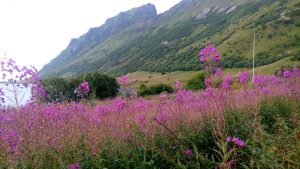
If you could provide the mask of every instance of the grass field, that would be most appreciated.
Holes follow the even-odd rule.
[[[167,84],[170,85],[174,85],[177,80],[184,82],[186,81],[198,73],[198,71],[179,71],[168,73],[163,74],[155,72],[151,72],[139,71],[140,72],[129,73],[128,76],[130,80],[131,84],[132,87],[136,88],[142,83],[146,83],[144,84],[151,85],[161,83]],[[255,73],[260,74],[264,74],[269,75],[273,74],[276,70],[283,66],[283,67],[288,66],[288,65],[293,67],[296,66],[300,67],[300,61],[291,61],[289,57],[284,59],[280,60],[271,64],[258,67],[255,69]],[[226,73],[235,74],[244,69],[240,68],[233,68],[231,69],[225,69],[224,72]],[[252,73],[252,68],[251,70],[249,69]]]

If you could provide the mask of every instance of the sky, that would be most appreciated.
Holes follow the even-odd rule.
[[[66,48],[72,38],[77,38],[81,35],[87,32],[89,28],[101,26],[105,21],[105,20],[114,16],[121,12],[150,3],[155,5],[159,14],[167,10],[179,2],[181,0],[0,0],[0,58],[13,58],[21,66],[27,65],[25,66],[33,65],[39,70],[46,64],[50,62],[54,58],[63,50]]]

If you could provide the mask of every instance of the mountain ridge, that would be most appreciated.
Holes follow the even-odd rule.
[[[99,42],[99,37],[90,38],[81,45],[76,45],[76,40],[71,41],[68,47],[60,55],[45,66],[39,73],[43,76],[68,76],[78,74],[89,71],[98,70],[115,75],[118,75],[139,70],[164,72],[168,71],[185,70],[196,70],[200,69],[197,54],[198,50],[208,42],[216,44],[220,52],[223,57],[224,67],[249,67],[249,54],[251,46],[251,33],[258,32],[258,44],[263,47],[258,47],[258,66],[274,62],[278,60],[300,52],[296,45],[300,43],[300,37],[297,20],[300,19],[298,9],[299,5],[296,0],[287,1],[263,0],[258,1],[254,0],[184,0],[179,3],[164,13],[158,15],[154,5],[150,4],[121,13],[112,19],[108,19],[105,24],[93,29],[99,29],[106,26],[109,29],[114,30],[112,33],[100,36],[105,39]],[[108,25],[115,19],[119,24]],[[67,50],[69,48],[74,49],[73,53]],[[136,19],[136,15],[142,17],[142,19]],[[285,18],[281,15],[289,15]],[[275,47],[278,49],[270,50]],[[285,30],[289,30],[288,34]]]

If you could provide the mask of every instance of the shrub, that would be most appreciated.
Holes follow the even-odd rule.
[[[205,82],[206,74],[202,72],[203,73],[200,73],[196,75],[187,81],[186,85],[185,86],[186,89],[191,90],[196,90],[205,89],[206,87]]]
[[[92,72],[84,75],[83,74],[83,79],[87,81],[89,84],[91,89],[91,93],[95,93],[95,96],[99,99],[103,99],[116,96],[118,92],[119,87],[118,83],[116,79],[107,75],[103,74],[99,72]]]
[[[94,72],[90,73],[84,74],[83,75],[75,77],[72,78],[67,80],[62,78],[56,77],[45,79],[43,83],[46,89],[46,93],[49,95],[46,99],[47,102],[51,102],[72,101],[77,101],[81,98],[76,91],[77,87],[85,80],[90,86],[91,90],[87,93],[87,97],[89,98],[94,97],[99,99],[103,99],[116,96],[117,95],[119,86],[115,78],[109,76],[98,72]]]
[[[67,98],[68,96],[67,100],[69,101],[73,100],[71,101],[76,101],[80,100],[80,98],[76,92],[76,89],[81,82],[82,82],[82,76],[78,76],[67,80],[67,95],[68,93]]]
[[[291,61],[300,61],[300,53],[296,54],[295,55],[291,57]]]
[[[174,88],[173,90],[172,86],[164,84],[158,84],[148,87],[144,84],[141,84],[138,91],[138,95],[140,96],[153,95],[163,93],[163,92],[172,93],[174,92]]]
[[[68,82],[64,78],[56,77],[51,77],[53,78],[48,78],[43,80],[43,84],[45,89],[45,92],[48,94],[46,98],[46,102],[60,102],[69,98],[68,86]]]

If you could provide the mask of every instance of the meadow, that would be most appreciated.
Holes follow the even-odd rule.
[[[148,98],[139,97],[134,94],[128,97],[122,96],[104,100],[89,100],[83,99],[79,102],[43,103],[38,100],[44,95],[38,79],[33,87],[41,94],[33,93],[34,99],[27,105],[14,108],[4,108],[0,115],[0,168],[25,168],[66,169],[117,168],[220,168],[300,168],[300,74],[299,68],[287,68],[275,75],[256,75],[252,81],[248,71],[241,71],[235,76],[225,73],[218,67],[219,57],[213,46],[209,46],[200,52],[200,61],[205,63],[203,69],[207,74],[205,90],[194,91],[186,90],[182,87],[182,83],[178,81],[174,84],[176,92],[172,94],[163,93],[159,95]],[[119,80],[121,87],[125,89],[128,87],[128,76],[122,76]],[[79,88],[84,96],[89,89],[88,82],[84,81]],[[36,75],[30,71],[24,69],[27,74]]]

